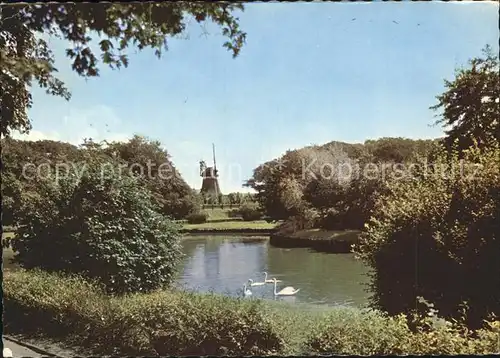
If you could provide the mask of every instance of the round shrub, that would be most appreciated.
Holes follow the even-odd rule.
[[[253,207],[248,205],[245,205],[239,208],[239,212],[241,217],[244,221],[252,221],[259,220],[263,217],[261,211],[256,208]]]
[[[227,211],[227,216],[230,218],[241,218],[241,215],[239,210],[238,208],[236,209],[232,209]]]
[[[208,216],[207,214],[202,212],[197,212],[199,213],[193,213],[187,216],[186,219],[189,224],[201,224],[207,222]]]
[[[12,243],[16,261],[26,268],[39,268],[44,270],[74,273],[99,281],[110,292],[148,291],[170,284],[174,277],[176,265],[181,259],[180,237],[178,227],[171,221],[157,212],[149,191],[139,184],[134,176],[124,175],[115,164],[91,162],[58,180],[51,178],[38,180],[35,194],[23,195],[16,217],[20,228]]]

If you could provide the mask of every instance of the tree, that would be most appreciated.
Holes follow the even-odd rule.
[[[190,17],[200,24],[210,20],[223,29],[222,33],[228,40],[223,44],[236,58],[245,42],[246,34],[239,29],[239,19],[232,14],[236,10],[244,10],[243,4],[215,2],[187,2],[125,3],[65,3],[1,5],[0,31],[0,105],[2,109],[0,121],[0,134],[7,137],[12,130],[29,131],[32,127],[26,111],[32,106],[32,98],[29,90],[33,82],[47,89],[47,93],[69,99],[71,94],[62,81],[55,76],[54,57],[46,41],[38,35],[43,34],[64,39],[72,42],[74,46],[66,50],[67,56],[73,60],[72,69],[85,78],[99,76],[98,58],[88,44],[93,40],[88,34],[93,30],[103,39],[99,42],[101,62],[114,68],[127,67],[129,59],[123,51],[130,46],[135,46],[140,50],[149,47],[155,49],[155,54],[160,57],[163,50],[167,50],[167,39],[184,32]]]
[[[441,125],[446,129],[446,137],[445,142],[450,149],[456,141],[459,150],[465,149],[473,145],[473,138],[477,140],[480,146],[489,145],[500,142],[500,65],[498,55],[493,53],[491,47],[487,46],[483,50],[483,57],[474,58],[469,61],[470,68],[456,70],[455,78],[452,82],[445,80],[446,91],[437,97],[438,103],[430,108],[434,110],[442,109],[441,118],[435,122]]]
[[[437,157],[431,169],[423,162],[409,178],[388,181],[388,189],[376,198],[372,216],[360,238],[360,242],[354,250],[371,268],[372,305],[391,314],[412,311],[419,296],[433,303],[443,317],[460,318],[460,307],[465,300],[468,304],[467,323],[472,327],[479,327],[490,313],[500,314],[500,267],[498,261],[500,226],[500,149],[498,145],[491,147],[473,147],[463,152],[463,162],[456,153],[451,156],[444,149]]]
[[[228,201],[231,206],[235,204],[236,202],[236,197],[235,193],[229,193],[227,196]]]
[[[20,202],[20,198],[21,192],[36,192],[36,182],[32,179],[37,173],[46,177],[55,176],[55,164],[76,162],[82,158],[77,147],[70,144],[56,141],[44,140],[34,142],[15,140],[11,138],[1,138],[2,156],[2,181],[1,185],[2,199],[2,219],[3,225],[11,226],[16,224],[14,218],[13,212]],[[61,167],[61,175],[63,170]]]
[[[127,142],[118,142],[108,143],[108,146],[103,150],[110,157],[114,156],[125,164],[128,169],[138,176],[142,183],[148,187],[152,192],[162,214],[169,216],[175,219],[183,219],[188,215],[198,210],[201,200],[184,180],[170,159],[168,151],[161,147],[161,143],[157,141],[153,141],[141,136],[136,135]]]
[[[20,206],[15,213],[19,228],[16,236],[12,240],[12,246],[16,254],[14,259],[26,268],[38,268],[44,270],[78,274],[91,279],[96,279],[110,292],[120,293],[152,290],[166,286],[173,281],[176,267],[182,255],[180,247],[180,235],[175,224],[158,213],[151,198],[151,194],[139,181],[135,176],[121,173],[118,162],[104,162],[99,157],[76,170],[84,169],[81,177],[75,171],[57,181],[41,178],[37,178],[37,193],[23,193]]]

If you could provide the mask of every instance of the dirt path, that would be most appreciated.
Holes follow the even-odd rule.
[[[3,345],[4,349],[9,348],[12,352],[12,356],[13,358],[20,357],[41,357],[46,356],[46,355],[33,350],[18,344],[4,337],[3,340]]]
[[[76,350],[66,346],[60,342],[57,342],[50,340],[38,338],[28,338],[24,336],[16,335],[8,335],[3,337],[3,341],[4,347],[11,349],[14,358],[27,357],[67,357],[84,356],[89,355],[90,352],[84,352],[85,354]]]

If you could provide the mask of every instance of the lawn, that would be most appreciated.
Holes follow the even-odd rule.
[[[253,230],[257,229],[260,230],[268,229],[270,230],[274,229],[278,225],[275,223],[269,223],[263,220],[255,221],[243,221],[238,221],[214,222],[208,222],[200,224],[184,224],[182,229],[189,230],[222,230],[220,231],[229,230],[246,230],[244,229]]]
[[[202,212],[204,212],[209,215],[208,216],[208,220],[219,220],[236,219],[234,218],[230,218],[228,213],[238,207],[233,207],[231,210],[229,207],[222,209],[218,207],[212,209],[210,208],[203,209]]]

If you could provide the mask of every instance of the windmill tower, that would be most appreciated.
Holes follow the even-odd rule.
[[[218,172],[216,168],[215,150],[215,146],[216,145],[212,144],[213,150],[213,167],[207,167],[204,161],[200,161],[200,175],[203,179],[202,182],[202,186],[200,192],[205,198],[212,198],[213,202],[217,202],[221,193],[218,181]]]

